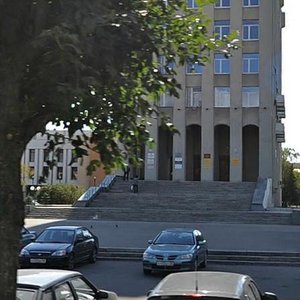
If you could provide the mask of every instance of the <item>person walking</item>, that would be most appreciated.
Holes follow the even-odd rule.
[[[124,171],[123,177],[124,182],[125,180],[127,181],[129,180],[130,168],[128,164],[125,164],[123,168],[123,173]]]

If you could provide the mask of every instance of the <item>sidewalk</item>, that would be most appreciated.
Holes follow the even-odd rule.
[[[154,238],[162,229],[174,227],[190,227],[199,229],[204,235],[207,240],[209,249],[214,250],[231,250],[256,251],[300,252],[300,226],[294,226],[243,224],[213,223],[194,223],[140,222],[87,220],[61,220],[39,219],[25,219],[25,226],[32,230],[36,230],[38,234],[43,228],[53,225],[81,225],[90,228],[92,232],[99,237],[100,247],[144,248],[147,248],[147,241]]]

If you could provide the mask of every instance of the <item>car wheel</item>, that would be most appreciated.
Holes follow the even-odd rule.
[[[89,262],[91,263],[95,263],[97,259],[97,249],[95,248],[93,248],[89,258]]]
[[[143,272],[145,275],[150,275],[151,274],[151,270],[147,269],[146,270],[144,267]]]
[[[74,254],[72,253],[70,253],[68,259],[67,266],[66,266],[68,270],[73,270],[75,266],[75,261]]]
[[[207,265],[207,251],[204,256],[204,260],[201,262],[200,266],[201,268],[205,268]]]

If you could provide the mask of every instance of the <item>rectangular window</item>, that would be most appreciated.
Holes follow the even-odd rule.
[[[29,149],[29,162],[34,162],[35,160],[35,149]]]
[[[215,4],[215,7],[218,8],[229,8],[230,6],[230,0],[217,0]]]
[[[186,107],[201,107],[202,103],[201,94],[201,88],[199,87],[190,87],[186,89]]]
[[[78,168],[76,167],[72,167],[71,170],[71,180],[77,180],[78,170]]]
[[[214,70],[215,74],[229,74],[230,72],[230,60],[227,58],[222,54],[215,54],[214,61]]]
[[[48,178],[49,174],[49,167],[48,166],[44,166],[43,168],[43,172],[42,175],[44,178]]]
[[[160,97],[160,106],[163,107],[173,107],[174,105],[174,97],[169,94],[169,92],[167,92],[163,94]]]
[[[186,64],[186,74],[202,74],[203,72],[203,68],[199,63],[195,62],[196,63],[189,61],[187,61]]]
[[[228,87],[215,87],[215,107],[230,107],[230,88]]]
[[[243,23],[243,40],[258,40],[259,38],[259,24],[258,20],[244,20]]]
[[[43,154],[43,161],[45,162],[49,161],[49,149],[44,149]]]
[[[63,149],[57,149],[57,161],[59,162],[63,162]]]
[[[56,179],[58,180],[62,180],[63,178],[63,167],[57,167],[57,174],[55,175],[57,175]]]
[[[243,54],[243,73],[246,74],[251,73],[255,73],[255,74],[259,73],[259,54],[257,53],[250,53],[246,54]]]
[[[259,6],[260,2],[259,4],[259,0],[243,0],[243,6],[246,7]]]
[[[160,72],[163,74],[170,74],[170,73],[176,66],[176,64],[174,60],[172,61],[167,61],[165,57],[165,56],[160,55],[162,56],[159,57],[159,62]]]
[[[187,0],[187,6],[188,8],[192,8],[193,9],[198,8],[198,6],[196,2],[196,0]]]
[[[243,87],[242,90],[242,106],[245,107],[259,107],[259,87]]]
[[[221,39],[225,36],[228,36],[230,32],[230,21],[226,21],[228,20],[224,21],[215,21],[214,26],[214,32],[216,36],[217,39]]]

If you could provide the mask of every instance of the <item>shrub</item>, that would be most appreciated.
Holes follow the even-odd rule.
[[[61,184],[57,184],[55,185],[50,185],[42,186],[37,196],[37,199],[38,203],[43,204],[72,204],[84,193],[85,189],[82,187],[74,185]]]

